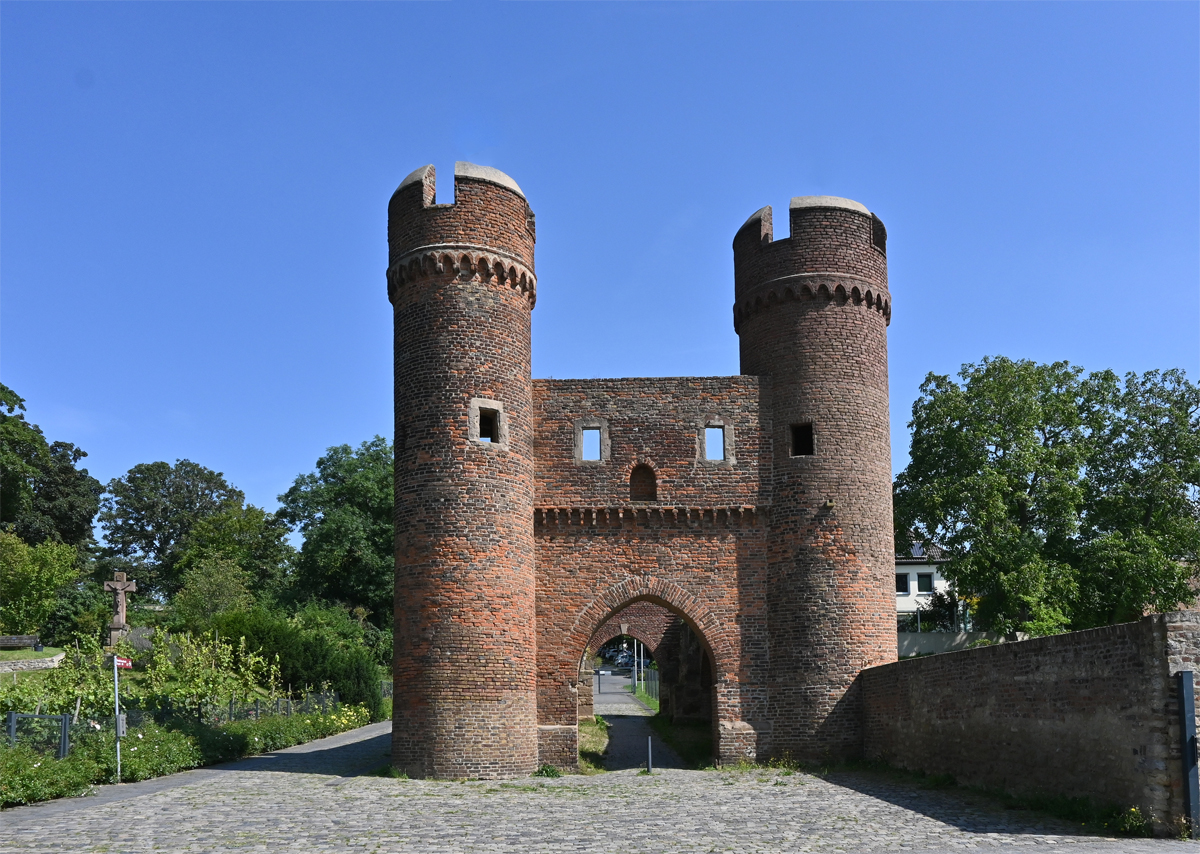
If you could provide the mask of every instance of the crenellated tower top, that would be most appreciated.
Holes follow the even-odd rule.
[[[500,170],[465,162],[455,163],[455,203],[437,204],[435,167],[429,164],[410,173],[400,184],[388,204],[389,267],[387,276],[389,297],[394,303],[396,289],[416,280],[449,273],[504,285],[528,295],[531,309],[536,298],[536,277],[534,271],[535,217],[523,193],[514,180]]]
[[[738,231],[733,240],[735,280],[734,329],[738,329],[743,319],[763,307],[797,298],[803,293],[814,296],[841,297],[878,309],[890,322],[891,304],[887,281],[886,230],[881,220],[859,202],[832,196],[793,197],[789,206],[790,236],[774,241],[771,206],[756,211]]]

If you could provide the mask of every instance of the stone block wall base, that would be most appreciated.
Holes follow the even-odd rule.
[[[567,725],[538,725],[539,765],[550,765],[560,770],[573,772],[578,770],[578,727]]]
[[[760,723],[754,724],[744,721],[720,721],[717,728],[717,744],[714,751],[720,764],[735,764],[746,761],[755,762],[760,755],[765,755],[765,749],[769,747],[769,724]]]

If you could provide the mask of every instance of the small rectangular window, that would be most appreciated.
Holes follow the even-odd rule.
[[[906,573],[896,573],[896,592],[899,594],[907,594],[910,592],[909,583],[909,575]]]
[[[479,440],[486,442],[499,442],[499,413],[495,410],[481,408],[479,411]]]
[[[812,424],[797,424],[791,426],[791,456],[809,456],[814,455],[814,441]]]
[[[725,460],[724,426],[707,426],[705,429],[705,458],[708,460]]]
[[[920,573],[917,575],[918,593],[932,593],[934,589],[933,574],[929,573]]]
[[[581,459],[587,461],[597,461],[601,460],[601,432],[600,428],[582,428],[582,444]]]

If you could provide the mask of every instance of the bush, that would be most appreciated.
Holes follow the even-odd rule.
[[[73,755],[61,761],[41,755],[22,745],[11,747],[0,743],[0,807],[5,807],[83,794],[89,790],[99,771],[86,755]]]
[[[232,723],[224,727],[211,727],[192,721],[175,721],[164,726],[147,723],[130,730],[122,742],[122,782],[133,782],[201,766],[238,759],[291,746],[358,728],[369,722],[369,714],[363,706],[343,706],[331,712],[269,717]],[[83,794],[95,783],[115,783],[115,735],[110,729],[78,737],[68,758],[59,761],[19,744],[13,748],[0,745],[0,806],[9,806]]]
[[[371,720],[381,720],[385,715],[379,684],[381,675],[372,651],[365,646],[366,635],[372,632],[390,647],[390,634],[385,637],[372,628],[364,628],[343,608],[311,604],[300,611],[294,619],[260,608],[245,612],[223,613],[214,618],[214,626],[224,638],[245,637],[247,649],[259,649],[266,660],[271,661],[278,655],[281,683],[294,691],[310,686],[326,686],[337,693],[344,704],[366,706]]]
[[[121,782],[134,782],[194,768],[202,764],[202,755],[194,740],[184,733],[149,722],[129,731],[122,743]],[[85,757],[97,770],[92,781],[100,783],[116,783],[115,735],[110,729],[83,737],[73,746],[72,755]]]

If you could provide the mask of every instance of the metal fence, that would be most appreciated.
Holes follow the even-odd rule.
[[[647,669],[643,671],[644,680],[643,689],[650,698],[656,701],[660,700],[660,686],[659,671],[651,669]]]

